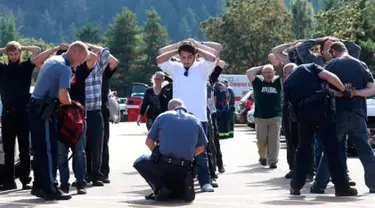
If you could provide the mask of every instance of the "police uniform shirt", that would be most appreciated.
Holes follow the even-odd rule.
[[[67,56],[64,54],[60,56],[53,56],[45,61],[38,76],[37,80],[32,97],[36,99],[44,99],[47,94],[50,99],[58,98],[58,91],[61,89],[70,89],[70,82],[72,74],[72,70],[69,66],[69,61]]]
[[[158,141],[160,144],[159,150],[162,155],[171,157],[175,159],[189,160],[192,161],[194,157],[195,148],[201,146],[205,146],[208,142],[200,121],[194,116],[190,114],[183,108],[179,108],[175,110],[168,111],[158,116],[154,122],[148,134],[148,138],[150,138],[154,141]]]
[[[28,101],[30,97],[30,89],[32,74],[34,70],[35,66],[30,59],[20,63],[10,63],[6,64],[4,63],[0,63],[0,90],[2,102],[4,109],[8,108],[21,107],[26,107]]]
[[[295,104],[302,100],[314,95],[317,91],[321,90],[321,81],[317,75],[324,70],[322,67],[316,64],[302,64],[294,69],[292,73],[288,76],[284,82],[284,93],[286,93],[285,97],[291,102]]]

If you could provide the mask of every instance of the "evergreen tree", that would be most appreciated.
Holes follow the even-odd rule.
[[[292,3],[292,8],[291,6],[293,20],[292,18],[292,30],[296,39],[311,38],[313,37],[315,23],[314,14],[315,16],[313,6],[309,1],[305,0],[294,0]]]

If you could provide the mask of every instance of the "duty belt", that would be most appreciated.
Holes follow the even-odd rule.
[[[166,156],[161,156],[161,159],[165,162],[169,164],[180,166],[187,167],[192,167],[192,161],[188,160],[182,160],[176,159]]]
[[[301,107],[307,104],[314,102],[314,101],[323,100],[323,99],[325,95],[326,94],[322,91],[317,91],[319,92],[315,92],[317,93],[313,95],[298,102],[298,107]]]

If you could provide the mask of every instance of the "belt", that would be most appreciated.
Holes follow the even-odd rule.
[[[302,107],[304,105],[311,103],[315,101],[322,100],[324,98],[325,94],[323,91],[318,91],[317,93],[313,95],[298,102],[298,107]]]
[[[179,166],[188,167],[192,167],[192,161],[188,160],[182,160],[176,159],[166,156],[161,156],[161,160],[162,160],[167,163],[170,164]]]
[[[40,99],[30,98],[29,103],[29,104],[33,105],[36,104],[34,105],[39,105],[44,103],[44,100]]]

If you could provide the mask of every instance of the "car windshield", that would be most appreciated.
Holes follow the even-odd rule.
[[[120,104],[126,104],[127,99],[125,98],[119,98],[118,101]]]

